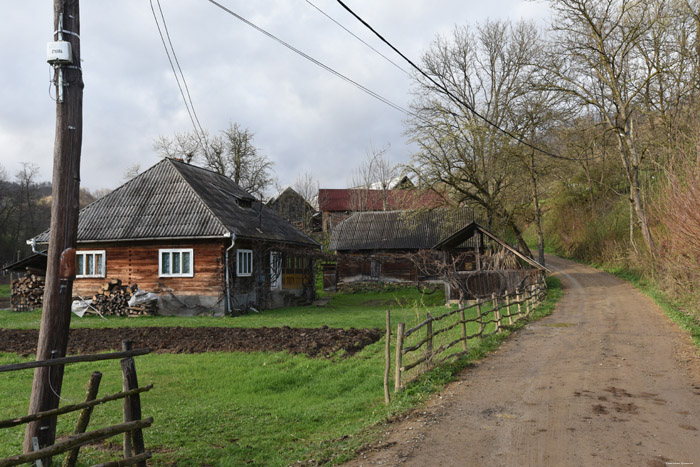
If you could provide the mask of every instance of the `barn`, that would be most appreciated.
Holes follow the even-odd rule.
[[[238,313],[250,308],[267,309],[314,299],[313,259],[320,251],[320,245],[242,189],[230,179],[208,170],[169,157],[80,211],[76,258],[77,272],[73,288],[75,295],[90,296],[107,280],[116,279],[159,294],[158,313],[163,314],[188,315]],[[30,240],[41,247],[48,242],[48,231]]]
[[[324,275],[333,276],[333,280],[324,280],[325,284],[332,286],[361,282],[398,283],[443,282],[449,265],[454,271],[454,275],[461,282],[472,289],[467,299],[502,292],[506,289],[512,290],[525,280],[536,280],[546,269],[531,258],[521,253],[478,223],[472,210],[465,208],[409,211],[361,212],[353,214],[334,228],[331,235],[330,248],[336,252],[336,262],[334,268],[324,268]],[[456,299],[454,291],[447,285],[447,299]]]

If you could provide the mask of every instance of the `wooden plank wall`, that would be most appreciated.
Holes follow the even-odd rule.
[[[175,241],[112,243],[79,245],[77,250],[106,250],[106,278],[76,278],[73,288],[73,294],[89,298],[106,282],[112,279],[120,279],[125,284],[138,284],[139,289],[150,291],[162,291],[160,284],[172,290],[176,295],[219,295],[223,293],[224,277],[223,261],[225,248],[223,240],[209,240],[191,241]],[[159,250],[165,248],[194,248],[194,277],[158,277],[158,260]]]

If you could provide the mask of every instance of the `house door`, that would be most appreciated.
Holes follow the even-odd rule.
[[[281,290],[282,286],[282,256],[280,252],[270,252],[270,269],[271,273],[270,280],[270,286],[271,290]]]

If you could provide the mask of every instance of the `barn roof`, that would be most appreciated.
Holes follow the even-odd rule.
[[[408,190],[399,189],[385,190],[358,188],[352,189],[319,189],[318,202],[320,210],[325,212],[332,211],[336,212],[355,211],[372,211],[418,209],[430,209],[442,206],[446,203],[437,193],[430,191]]]
[[[474,220],[474,211],[465,207],[459,209],[436,209],[425,211],[405,211],[359,212],[352,215],[334,228],[331,235],[330,250],[354,250],[429,249],[445,238],[458,231],[469,224]]]
[[[77,242],[186,238],[204,238],[234,236],[308,245],[318,247],[316,242],[281,218],[272,210],[250,195],[229,178],[208,170],[173,159],[165,159],[80,211]],[[36,237],[38,243],[48,243],[49,236],[47,231]]]

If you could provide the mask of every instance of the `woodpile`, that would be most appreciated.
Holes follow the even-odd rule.
[[[14,311],[30,311],[42,307],[45,282],[44,277],[30,272],[26,272],[25,276],[11,282],[11,306]]]
[[[128,302],[138,289],[138,284],[128,285],[123,285],[121,279],[112,279],[111,281],[104,283],[100,289],[92,298],[92,307],[104,315],[129,316],[152,315],[156,314],[157,306],[156,300],[139,305],[129,306]]]

